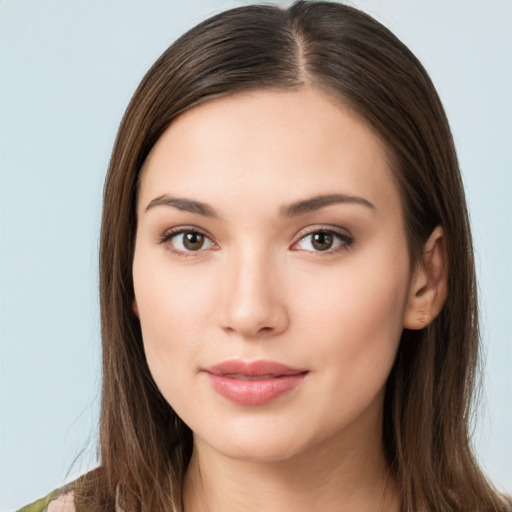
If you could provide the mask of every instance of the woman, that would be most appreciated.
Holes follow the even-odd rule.
[[[470,233],[462,187],[449,127],[437,94],[421,64],[388,30],[357,10],[339,4],[298,2],[287,10],[270,7],[245,7],[225,12],[193,28],[168,49],[146,75],[128,107],[115,144],[105,188],[100,261],[103,356],[103,388],[100,433],[101,467],[50,498],[49,510],[269,510],[504,511],[510,508],[481,474],[469,447],[468,419],[478,351],[475,282]]]

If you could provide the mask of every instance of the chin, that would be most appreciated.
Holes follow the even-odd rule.
[[[241,461],[255,463],[259,463],[282,462],[290,459],[302,452],[303,448],[296,443],[291,439],[279,439],[265,440],[252,438],[254,439],[230,439],[225,442],[221,441],[210,445],[214,450],[229,458]]]
[[[312,446],[318,444],[319,440],[309,428],[301,428],[300,422],[295,422],[294,428],[287,422],[280,421],[276,418],[257,418],[246,418],[228,421],[216,426],[210,424],[208,429],[200,428],[195,431],[194,437],[197,444],[205,444],[211,449],[232,459],[249,462],[276,462],[288,460],[306,451]]]

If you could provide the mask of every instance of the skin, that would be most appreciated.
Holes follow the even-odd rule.
[[[321,91],[306,87],[295,91],[255,91],[213,100],[185,112],[166,131],[151,151],[142,171],[137,209],[138,222],[133,270],[135,294],[134,310],[140,320],[148,365],[163,396],[194,432],[194,452],[184,485],[184,500],[186,512],[208,510],[223,511],[399,510],[396,487],[384,461],[381,431],[384,390],[403,328],[423,328],[444,303],[446,278],[442,258],[442,230],[436,228],[425,248],[425,264],[411,272],[399,192],[387,163],[386,149],[373,131],[350,110]],[[228,359],[271,360],[309,371],[297,388],[262,406],[239,405],[218,394],[211,386],[204,369]],[[336,202],[290,215],[290,205],[319,196],[338,194],[360,201]],[[205,237],[200,250],[183,245],[183,234],[171,234],[173,229],[199,232]],[[207,203],[210,212],[190,211],[190,203],[175,203],[169,197]],[[334,231],[330,248],[319,251],[312,234],[325,243],[326,231]]]

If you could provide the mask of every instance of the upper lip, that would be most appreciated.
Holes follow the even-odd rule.
[[[248,362],[241,360],[227,360],[204,369],[208,373],[219,376],[240,375],[251,377],[258,377],[265,376],[274,377],[290,375],[295,375],[307,372],[308,370],[301,368],[295,368],[278,362],[263,360]]]

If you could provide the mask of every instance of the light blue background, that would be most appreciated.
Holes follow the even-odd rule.
[[[146,69],[177,36],[210,14],[242,3],[216,0],[0,0],[0,200],[1,386],[0,409],[0,510],[12,510],[44,494],[94,465],[100,365],[96,266],[102,184],[117,126],[130,97]],[[477,253],[484,340],[487,353],[484,394],[475,441],[480,458],[496,484],[512,492],[512,269],[512,0],[360,0],[352,3],[375,16],[395,32],[419,56],[437,86],[452,125],[468,195]],[[89,437],[89,448],[67,476],[67,472]]]

